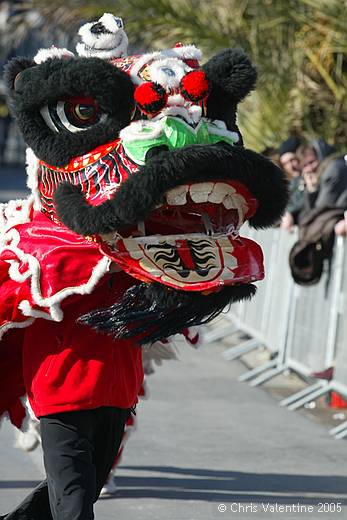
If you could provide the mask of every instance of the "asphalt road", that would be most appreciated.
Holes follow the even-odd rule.
[[[172,361],[161,367],[149,378],[150,398],[138,407],[139,428],[129,440],[117,480],[119,491],[115,498],[100,499],[96,506],[96,519],[101,520],[208,520],[233,518],[242,520],[261,519],[345,519],[347,515],[347,483],[346,442],[331,439],[324,427],[301,415],[279,407],[275,399],[262,389],[255,389],[237,381],[237,376],[244,370],[240,362],[228,363],[221,358],[222,345],[202,346],[197,352],[186,346],[180,348],[182,359],[178,362]],[[8,512],[42,477],[38,450],[29,455],[13,448],[13,432],[6,422],[0,433],[0,513]],[[282,507],[288,511],[280,513]]]

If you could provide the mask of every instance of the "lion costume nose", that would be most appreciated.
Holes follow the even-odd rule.
[[[167,104],[170,93],[160,84],[156,82],[145,82],[138,86],[135,91],[134,98],[140,110],[147,115],[155,115],[163,109]],[[205,74],[202,70],[194,70],[187,73],[180,81],[179,87],[175,93],[180,93],[185,100],[192,103],[197,104],[207,98],[209,91],[209,84]]]

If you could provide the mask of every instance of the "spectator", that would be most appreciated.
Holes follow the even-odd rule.
[[[344,157],[340,154],[335,152],[334,148],[328,144],[322,139],[318,139],[303,145],[298,149],[298,154],[306,187],[305,192],[303,210],[300,215],[300,220],[313,210],[317,212],[327,208],[332,208],[334,207],[347,209],[347,165]]]
[[[310,285],[319,281],[326,263],[331,270],[331,261],[336,233],[342,234],[340,227],[345,228],[344,217],[347,207],[347,165],[345,159],[339,154],[334,153],[334,149],[321,139],[302,145],[298,150],[298,154],[306,187],[304,195],[304,207],[299,216],[299,235],[298,240],[291,249],[289,259],[292,276],[296,282],[305,285]]]
[[[297,154],[297,149],[299,148],[301,141],[297,136],[291,136],[279,146],[279,163],[286,175],[289,181],[289,190],[290,194],[289,201],[285,214],[282,219],[281,226],[283,229],[290,230],[294,224],[297,224],[298,216],[303,207],[303,201],[304,183],[301,174],[300,163]]]

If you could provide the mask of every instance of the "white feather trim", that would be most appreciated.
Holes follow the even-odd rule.
[[[142,357],[145,365],[148,361],[153,361],[157,366],[161,365],[163,361],[168,360],[179,360],[179,352],[177,347],[175,343],[171,340],[166,343],[159,341],[154,342],[153,344],[144,346],[142,350]]]
[[[49,59],[55,58],[64,59],[73,59],[75,56],[72,52],[65,48],[60,48],[53,46],[49,48],[43,48],[38,51],[34,58],[35,63],[40,64],[48,60]]]

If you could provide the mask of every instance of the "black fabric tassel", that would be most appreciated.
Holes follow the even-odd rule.
[[[89,312],[79,318],[78,322],[89,326],[98,331],[111,335],[116,339],[134,339],[141,344],[147,344],[182,332],[185,328],[208,323],[220,314],[226,306],[238,301],[251,298],[256,293],[256,287],[251,284],[225,287],[217,293],[207,295],[170,289],[159,284],[149,284],[142,283],[128,289],[124,294],[121,300],[108,308]]]

